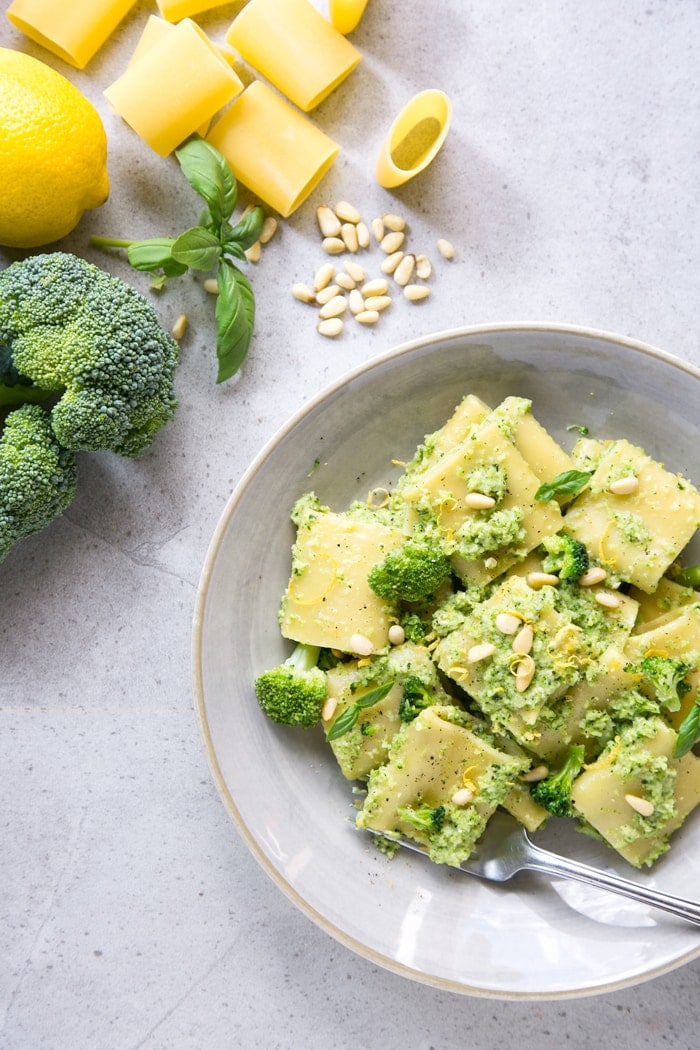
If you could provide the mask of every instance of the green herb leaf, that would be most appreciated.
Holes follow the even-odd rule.
[[[150,272],[175,266],[183,274],[188,268],[172,259],[172,247],[175,242],[173,238],[154,238],[133,242],[127,247],[127,256],[130,264],[135,270]]]
[[[589,433],[589,428],[585,425],[573,424],[566,427],[566,431],[575,431],[583,436],[587,436]]]
[[[199,225],[186,231],[178,237],[172,245],[171,254],[176,261],[192,269],[207,271],[215,268],[221,256],[221,245],[216,235]]]
[[[224,259],[221,263],[217,277],[219,292],[216,304],[218,373],[216,383],[221,383],[235,374],[241,366],[248,352],[254,326],[255,308],[253,291],[249,281],[233,264]]]
[[[326,740],[329,742],[342,736],[355,726],[361,710],[373,706],[386,696],[393,686],[393,681],[373,688],[355,699],[335,720],[326,734]]]
[[[174,152],[185,177],[192,187],[206,202],[214,225],[218,226],[229,219],[235,207],[237,198],[237,184],[230,167],[223,155],[199,136],[193,136]]]
[[[696,700],[688,713],[679,727],[677,739],[672,758],[679,758],[688,753],[700,738],[700,695]]]
[[[264,219],[263,209],[259,205],[246,212],[236,225],[226,231],[222,230],[225,246],[232,242],[237,244],[245,250],[252,246],[259,239]]]
[[[575,496],[583,490],[589,483],[592,473],[575,470],[570,470],[562,473],[555,477],[551,482],[543,483],[535,493],[535,500],[539,502],[547,502],[559,495]]]
[[[700,565],[695,565],[684,568],[673,580],[682,586],[696,589],[700,589]]]

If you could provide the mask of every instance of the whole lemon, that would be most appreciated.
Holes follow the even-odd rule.
[[[42,62],[12,49],[0,48],[0,245],[19,248],[30,248],[45,245],[64,237],[76,226],[84,211],[102,205],[109,195],[106,133],[98,112],[79,90],[64,77]]]

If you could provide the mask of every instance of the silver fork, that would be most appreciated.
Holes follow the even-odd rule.
[[[700,926],[700,902],[669,895],[624,878],[551,852],[534,844],[521,824],[509,814],[498,810],[491,818],[475,852],[460,866],[460,870],[497,882],[506,881],[519,871],[527,869],[578,881],[600,889],[605,889],[670,913]],[[425,855],[426,851],[416,842],[405,838],[396,839],[404,847]],[[380,833],[367,829],[375,835]]]

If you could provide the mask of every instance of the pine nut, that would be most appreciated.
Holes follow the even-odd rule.
[[[346,291],[350,291],[356,288],[356,283],[352,277],[346,272],[340,272],[335,275],[335,282],[340,288]]]
[[[261,244],[259,239],[244,252],[248,261],[252,263],[258,263],[261,257]]]
[[[468,788],[464,787],[459,789],[452,795],[451,800],[452,803],[457,806],[464,806],[469,804],[474,799],[474,793]]]
[[[335,268],[330,262],[320,267],[315,274],[313,286],[315,292],[319,292],[329,284],[334,276],[335,272]]]
[[[353,223],[347,222],[341,226],[341,238],[349,251],[353,253],[357,252],[359,247],[359,243],[356,226]]]
[[[544,586],[556,586],[559,582],[559,577],[553,574],[535,571],[528,573],[526,579],[529,586],[534,589],[539,589]]]
[[[356,284],[362,284],[366,279],[366,275],[362,266],[352,260],[346,260],[343,265],[346,272],[355,280]]]
[[[365,301],[359,289],[355,288],[350,293],[348,298],[350,311],[356,316],[365,310]]]
[[[381,218],[374,218],[371,223],[371,230],[377,242],[380,243],[384,236],[386,231],[385,230],[384,224]]]
[[[326,337],[335,337],[341,334],[344,326],[341,317],[336,317],[321,321],[317,326],[317,331],[322,335]]]
[[[391,213],[385,213],[382,217],[382,221],[387,230],[394,232],[400,232],[405,230],[406,224],[405,220],[397,214]]]
[[[629,475],[615,480],[608,485],[608,490],[611,494],[618,495],[628,495],[633,493],[639,488],[639,481],[637,477],[633,475]]]
[[[386,295],[382,296],[378,295],[370,296],[365,300],[365,305],[367,309],[372,310],[381,311],[385,309],[391,304],[392,300],[390,296]]]
[[[338,284],[333,283],[328,285],[317,293],[315,297],[317,304],[322,306],[339,294],[341,290]]]
[[[187,326],[187,314],[182,313],[176,319],[171,329],[172,338],[177,341],[181,340],[185,333]]]
[[[323,250],[328,254],[334,255],[340,254],[348,249],[344,241],[339,237],[325,237],[322,243]]]
[[[328,205],[322,205],[317,208],[317,220],[322,237],[335,237],[339,236],[341,227],[341,221]]]
[[[374,647],[371,641],[365,636],[359,633],[354,633],[349,640],[350,650],[360,656],[370,656],[374,651]]]
[[[453,245],[447,240],[443,238],[437,239],[437,247],[442,257],[447,260],[452,260],[455,255],[455,250]]]
[[[549,768],[545,765],[541,764],[533,768],[522,774],[520,778],[523,782],[530,783],[534,783],[544,779],[549,775]]]
[[[406,253],[394,271],[393,277],[397,284],[403,287],[409,284],[413,275],[415,267],[415,258],[414,254]]]
[[[380,243],[381,249],[388,255],[392,254],[400,249],[405,239],[404,233],[400,231],[391,231],[385,235]]]
[[[392,275],[401,261],[404,253],[401,251],[396,251],[388,256],[381,264],[381,271],[388,275]]]
[[[388,635],[388,641],[393,645],[401,645],[405,640],[405,632],[403,628],[400,624],[394,624],[389,628]]]
[[[606,570],[598,566],[592,566],[583,575],[578,578],[579,585],[586,587],[595,585],[601,583],[607,578],[607,574]]]
[[[416,276],[422,280],[428,279],[432,273],[432,264],[426,255],[421,254],[416,256]]]
[[[528,655],[524,655],[521,661],[518,663],[516,671],[516,688],[518,692],[523,692],[528,688],[534,678],[535,668],[534,660]]]
[[[376,323],[379,318],[379,311],[366,309],[359,312],[354,316],[357,322],[368,325]]]
[[[357,225],[361,220],[361,215],[354,206],[345,201],[340,201],[335,206],[334,210],[337,217],[343,222],[351,223]]]
[[[203,286],[206,292],[210,294],[219,294],[218,282],[216,278],[208,278],[203,282]]]
[[[478,492],[470,492],[465,495],[463,502],[467,508],[475,510],[486,510],[495,507],[495,498]]]
[[[650,801],[642,797],[630,793],[624,796],[625,800],[630,807],[642,816],[649,817],[653,815],[655,807]]]
[[[521,619],[516,615],[509,613],[499,613],[495,620],[495,627],[502,633],[508,635],[514,635],[519,629],[522,623]]]
[[[338,703],[337,698],[331,696],[326,699],[322,708],[321,717],[324,722],[328,722],[334,716]]]
[[[370,233],[366,223],[361,221],[357,225],[356,229],[358,242],[360,248],[365,249],[370,246]]]
[[[364,283],[361,289],[363,296],[367,297],[372,296],[382,296],[386,294],[389,286],[388,281],[382,278],[377,278]]]
[[[531,651],[534,639],[534,630],[531,624],[525,624],[516,635],[512,643],[512,648],[514,652],[520,655],[527,655]]]
[[[266,244],[272,239],[278,228],[278,220],[273,216],[267,216],[264,220],[262,226],[259,239],[261,244]]]
[[[615,593],[611,591],[602,590],[596,592],[594,596],[597,603],[605,608],[613,609],[618,608],[621,604],[621,598]]]
[[[319,317],[323,320],[340,317],[346,311],[348,303],[344,295],[335,295],[322,306],[319,312]]]
[[[292,287],[292,293],[295,299],[301,302],[310,303],[316,302],[316,295],[304,283],[295,283]]]
[[[478,643],[471,647],[467,653],[467,661],[470,663],[478,662],[492,656],[495,651],[495,645],[488,643]]]
[[[428,298],[430,294],[430,290],[426,285],[409,284],[404,287],[404,294],[407,299],[412,302],[417,302]]]

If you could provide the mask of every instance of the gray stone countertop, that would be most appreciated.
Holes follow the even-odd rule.
[[[411,338],[463,325],[508,321],[570,323],[634,337],[700,366],[697,286],[700,263],[698,192],[700,6],[693,0],[587,0],[372,1],[352,39],[364,56],[360,67],[310,117],[343,147],[319,189],[280,228],[251,272],[259,311],[253,343],[242,373],[219,388],[214,383],[213,308],[199,278],[186,277],[153,300],[166,328],[184,311],[190,318],[178,374],[179,413],[142,458],[130,462],[104,453],[81,457],[78,496],[63,518],[17,547],[0,567],[0,887],[0,1045],[7,1050],[223,1050],[230,1047],[377,1050],[508,1047],[582,1050],[599,1043],[625,1050],[697,1047],[699,960],[640,985],[594,997],[551,1001],[509,1001],[459,996],[386,972],[329,937],[286,899],[259,868],[228,819],[209,774],[193,711],[189,642],[196,591],[208,543],[228,497],[251,460],[293,412],[346,371]],[[110,198],[57,247],[83,255],[149,293],[147,277],[130,271],[118,253],[98,253],[87,244],[93,232],[138,237],[177,232],[196,220],[199,208],[172,160],[156,156],[110,109],[101,92],[120,74],[155,3],[141,0],[85,71],[78,72],[21,36],[2,15],[0,42],[45,60],[82,88],[102,115],[109,138]],[[310,280],[324,257],[314,215],[318,203],[352,201],[367,220],[389,210],[407,217],[412,245],[436,258],[431,297],[420,305],[397,301],[372,329],[350,324],[336,341],[316,334],[314,312],[292,298],[291,283]],[[422,176],[393,193],[382,189],[372,175],[378,147],[395,114],[414,93],[427,87],[444,88],[454,103],[453,125],[439,157]],[[229,2],[197,19],[218,42],[242,4]],[[438,263],[436,238],[447,237],[457,248],[453,263]],[[22,254],[4,251],[0,266]]]

